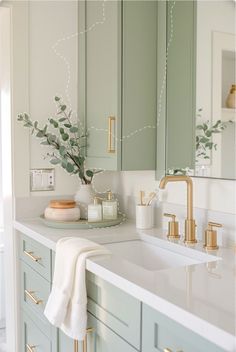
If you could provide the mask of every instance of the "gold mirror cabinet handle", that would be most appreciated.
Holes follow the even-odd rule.
[[[88,333],[90,333],[94,331],[93,328],[87,328],[86,332],[86,336],[82,343],[83,343],[83,351],[81,352],[87,352],[87,337]],[[79,344],[78,340],[74,340],[74,352],[79,352]]]
[[[44,300],[42,300],[35,298],[33,294],[34,294],[34,291],[30,291],[26,290],[24,291],[27,296],[37,305],[38,305],[44,302],[42,301]]]
[[[172,350],[168,348],[164,348],[163,352],[172,352]],[[177,350],[179,351],[175,351],[178,352],[184,352],[181,350]]]
[[[35,262],[39,262],[37,261],[41,260],[41,257],[34,256],[33,253],[35,252],[29,252],[25,250],[24,249],[24,254],[29,257],[29,258]]]
[[[37,352],[35,350],[36,346],[27,344],[26,345],[27,352]]]
[[[109,116],[108,119],[108,149],[108,153],[115,153],[115,147],[113,147],[112,142],[113,136],[112,129],[113,123],[115,126],[115,120],[116,120],[114,116]]]

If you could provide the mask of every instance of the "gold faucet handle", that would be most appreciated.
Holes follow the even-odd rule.
[[[216,227],[221,228],[222,226],[223,225],[218,223],[212,222],[208,222],[208,226],[205,232],[205,242],[204,247],[208,250],[216,250],[219,248],[217,244],[217,231],[213,229]]]
[[[176,218],[176,215],[175,214],[165,213],[164,212],[163,216],[172,218],[173,223],[174,222]]]
[[[176,220],[176,216],[175,214],[165,213],[163,215],[172,219],[172,220],[168,222],[168,233],[167,237],[170,239],[178,239],[180,238],[179,231],[179,224]]]
[[[218,223],[212,222],[208,222],[208,226],[209,230],[213,230],[213,227],[218,227],[219,228],[223,226],[223,225]]]

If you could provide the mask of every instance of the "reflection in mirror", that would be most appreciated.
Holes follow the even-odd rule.
[[[231,0],[223,1],[176,1],[171,20],[169,10],[167,37],[173,28],[173,38],[169,51],[167,70],[167,116],[166,147],[166,169],[169,174],[187,173],[194,176],[232,179],[236,179],[236,94],[235,77],[236,55],[235,44],[236,40],[235,29],[235,2]]]

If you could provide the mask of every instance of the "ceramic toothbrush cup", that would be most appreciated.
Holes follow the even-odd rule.
[[[153,222],[153,207],[150,205],[137,205],[136,208],[136,227],[139,229],[148,229],[153,228],[154,223]]]

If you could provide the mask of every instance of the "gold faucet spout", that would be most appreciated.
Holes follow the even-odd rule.
[[[163,177],[160,182],[159,187],[160,189],[164,189],[169,182],[186,182],[187,186],[187,218],[185,222],[185,242],[190,243],[195,243],[197,242],[195,236],[195,221],[193,218],[193,184],[192,180],[189,176],[183,175],[171,176],[173,175],[170,175]]]

